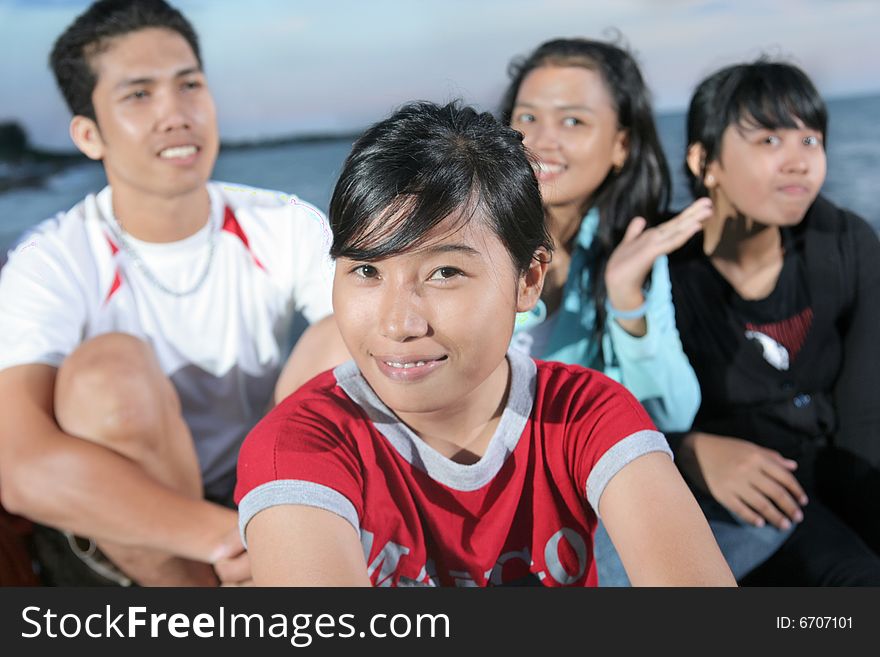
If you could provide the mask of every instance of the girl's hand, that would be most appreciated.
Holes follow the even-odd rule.
[[[801,507],[808,503],[806,494],[792,473],[797,467],[796,462],[785,458],[777,452],[744,440],[710,434],[693,432],[687,435],[682,443],[678,461],[679,467],[693,483],[710,494],[728,510],[750,524],[760,527],[768,522],[782,531],[803,519]]]
[[[712,215],[713,207],[709,198],[700,198],[674,218],[660,225],[646,230],[646,220],[641,217],[634,218],[630,223],[621,242],[612,253],[606,266],[605,279],[609,303],[616,309],[626,311],[638,308],[644,301],[642,289],[657,257],[671,253],[683,245],[695,234],[702,229],[704,221]]]

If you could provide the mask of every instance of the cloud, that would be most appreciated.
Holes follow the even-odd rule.
[[[495,106],[505,83],[508,61],[548,39],[560,36],[606,37],[608,27],[617,27],[637,54],[659,109],[684,106],[694,84],[703,76],[721,65],[752,58],[767,50],[794,57],[814,77],[822,93],[841,94],[880,89],[874,63],[880,60],[880,41],[875,35],[880,19],[880,4],[873,0],[787,0],[782,2],[705,0],[618,0],[614,3],[582,0],[425,0],[409,3],[390,0],[316,2],[172,0],[193,22],[200,33],[209,79],[217,99],[224,134],[252,135],[326,128],[357,128],[387,113],[393,106],[415,97],[442,100],[458,95],[487,109]],[[8,0],[0,5],[0,76],[7,90],[0,111],[3,117],[24,119],[31,135],[38,143],[69,146],[66,112],[45,63],[52,41],[88,4],[87,0]]]

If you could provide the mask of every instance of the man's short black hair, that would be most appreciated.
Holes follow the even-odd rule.
[[[146,28],[164,28],[178,33],[187,41],[201,68],[202,64],[197,34],[188,20],[177,10],[162,0],[100,0],[93,4],[70,25],[55,42],[50,58],[50,64],[57,83],[72,113],[96,120],[92,97],[97,78],[90,61],[92,57],[106,50],[111,39]]]

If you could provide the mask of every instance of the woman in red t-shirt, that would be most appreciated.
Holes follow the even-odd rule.
[[[334,191],[329,214],[334,237],[331,253],[336,260],[334,303],[336,321],[353,360],[319,376],[278,405],[249,435],[240,453],[236,499],[257,585],[488,585],[493,584],[596,585],[591,539],[600,513],[634,585],[730,585],[734,581],[695,502],[670,459],[668,445],[632,394],[600,373],[574,365],[538,362],[508,349],[516,313],[528,310],[538,301],[551,252],[538,185],[518,133],[487,115],[462,106],[414,103],[369,129],[355,144]]]

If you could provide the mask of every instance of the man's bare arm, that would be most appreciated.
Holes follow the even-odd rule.
[[[276,385],[274,399],[277,404],[313,377],[350,359],[350,354],[342,339],[333,315],[330,315],[308,327],[296,344],[284,367]]]
[[[229,536],[236,524],[236,512],[212,503],[187,497],[159,483],[133,461],[103,446],[64,433],[55,421],[53,410],[56,369],[47,365],[32,364],[14,367],[0,372],[0,396],[5,410],[0,414],[0,493],[6,509],[42,523],[93,538],[132,547],[144,547],[199,561],[211,563],[230,554]]]

